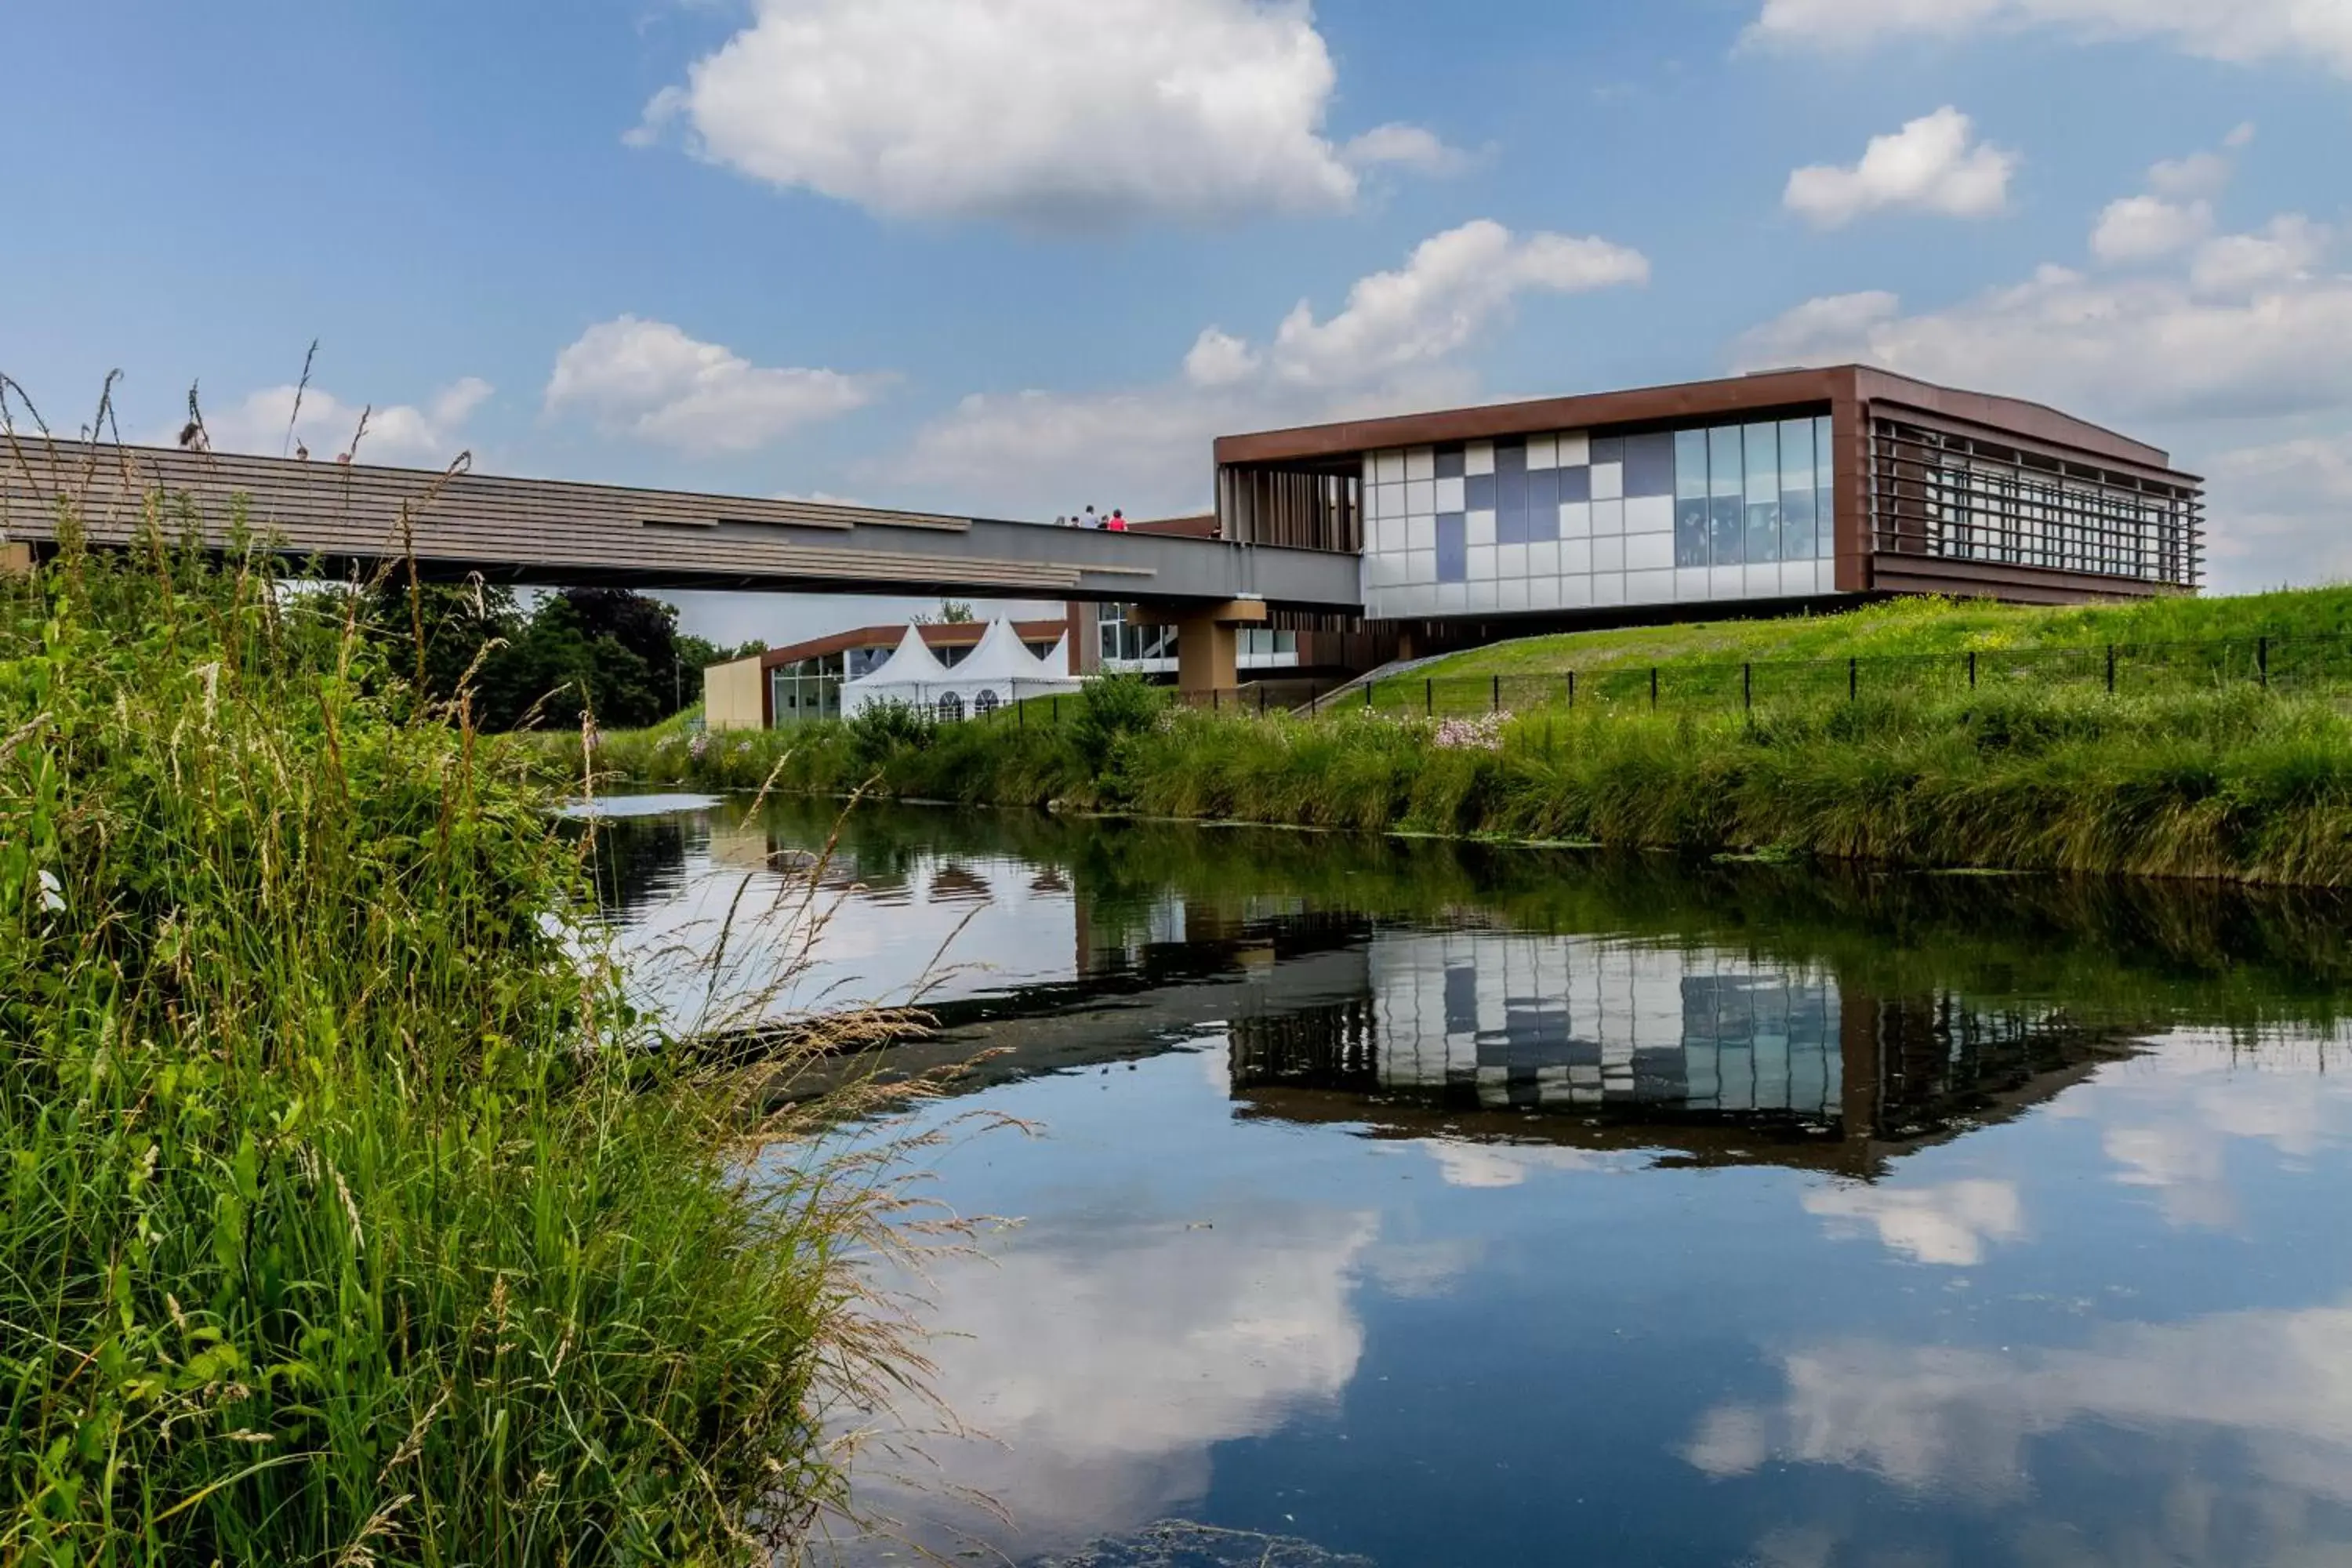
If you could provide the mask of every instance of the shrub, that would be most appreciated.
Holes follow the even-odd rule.
[[[1108,772],[1122,740],[1150,731],[1166,709],[1165,695],[1139,676],[1124,673],[1099,677],[1087,682],[1078,699],[1070,734],[1089,772],[1098,776]]]
[[[929,743],[940,726],[930,710],[908,702],[895,700],[867,704],[845,722],[853,766],[870,772],[881,769],[896,757]]]

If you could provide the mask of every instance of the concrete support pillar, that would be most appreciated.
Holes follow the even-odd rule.
[[[1234,626],[1198,617],[1178,623],[1178,686],[1180,692],[1190,694],[1233,689],[1238,684],[1237,637]]]
[[[1131,606],[1129,618],[1132,624],[1177,626],[1178,688],[1180,692],[1197,695],[1234,689],[1239,682],[1236,628],[1243,625],[1264,626],[1270,616],[1264,601],[1239,600],[1206,607],[1158,607],[1147,604]]]

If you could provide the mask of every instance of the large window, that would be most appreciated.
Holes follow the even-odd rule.
[[[1721,426],[1708,431],[1711,563],[1717,566],[1738,565],[1744,559],[1744,502],[1742,437],[1738,426]]]
[[[1816,512],[1816,451],[1814,421],[1808,419],[1784,420],[1780,426],[1780,495],[1782,559],[1792,561],[1813,559],[1816,552],[1814,528]],[[1832,553],[1826,546],[1821,553]]]
[[[1178,634],[1174,626],[1139,626],[1127,624],[1128,605],[1108,603],[1097,607],[1099,661],[1105,670],[1171,674],[1176,669]],[[1297,634],[1293,631],[1256,627],[1241,629],[1237,638],[1237,663],[1244,669],[1297,667],[1298,657]]]
[[[1828,416],[1678,432],[1675,442],[1677,566],[1761,564],[1830,559],[1834,555]]]
[[[769,672],[772,721],[778,728],[840,717],[845,656],[837,654],[804,659],[776,667]]]
[[[1704,429],[1680,431],[1675,435],[1675,553],[1676,566],[1683,568],[1705,568],[1710,563],[1708,510],[1708,435]]]
[[[1779,429],[1778,424],[1750,424],[1743,427],[1745,477],[1746,559],[1748,563],[1777,563],[1781,558]]]

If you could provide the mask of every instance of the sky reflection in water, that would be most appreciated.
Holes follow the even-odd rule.
[[[2352,1561],[2352,1248],[2341,1211],[2352,1122],[2335,1010],[2347,967],[2340,903],[2178,889],[1682,866],[1267,834],[893,810],[860,813],[824,878],[833,926],[797,995],[898,1001],[943,942],[956,970],[930,992],[959,1032],[942,1055],[1007,1046],[968,1099],[1045,1128],[959,1142],[939,1162],[935,1190],[957,1209],[1024,1220],[936,1279],[940,1390],[991,1441],[933,1443],[939,1479],[994,1496],[1014,1525],[875,1479],[867,1491],[939,1547],[974,1537],[1013,1560],[1167,1561],[1137,1532],[1170,1516],[1244,1532],[1189,1561],[1311,1561],[1276,1537],[1382,1564],[1638,1563],[1844,1568],[1931,1564],[2318,1564]],[[730,905],[772,907],[833,824],[790,802],[747,825],[739,806],[614,825],[601,858],[624,951],[695,945]],[[700,991],[647,968],[646,993],[688,1013]],[[756,955],[730,984],[773,978]]]

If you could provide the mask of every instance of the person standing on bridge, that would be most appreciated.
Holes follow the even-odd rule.
[[[1105,525],[1109,531],[1123,531],[1128,530],[1128,523],[1121,510],[1115,509],[1109,520]]]
[[[1104,520],[1098,516],[1095,508],[1090,504],[1086,508],[1082,526],[1090,529],[1101,529],[1104,525]]]

